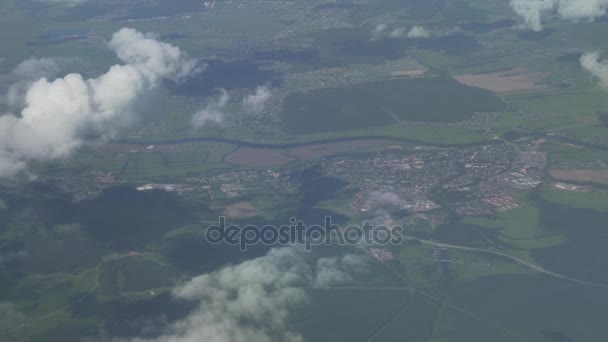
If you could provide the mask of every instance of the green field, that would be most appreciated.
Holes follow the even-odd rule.
[[[476,112],[499,112],[505,110],[505,104],[493,93],[480,89],[465,86],[450,78],[432,77],[434,78],[398,79],[357,85],[341,88],[320,89],[306,93],[294,94],[286,98],[283,109],[283,118],[286,130],[293,134],[303,134],[350,130],[376,126],[383,126],[403,121],[451,123],[466,120]]]
[[[595,192],[581,192],[567,191],[548,186],[541,186],[540,197],[544,200],[554,203],[576,208],[589,209],[597,211],[608,211],[608,195],[597,191]]]
[[[554,142],[544,144],[545,149],[548,154],[548,158],[552,166],[558,166],[562,164],[567,165],[573,163],[597,163],[608,159],[608,152],[600,150],[596,150],[578,146]]]
[[[608,186],[581,181],[577,192],[556,189],[556,170],[605,169],[608,162],[608,91],[580,63],[584,52],[608,53],[608,15],[592,21],[573,21],[542,13],[544,32],[526,32],[507,0],[238,0],[234,1],[166,0],[107,1],[7,0],[0,7],[0,35],[5,45],[0,57],[0,92],[10,95],[0,100],[0,113],[22,111],[20,105],[9,104],[14,84],[39,79],[36,69],[23,81],[13,70],[28,58],[55,58],[61,71],[48,79],[79,72],[86,79],[99,77],[115,64],[125,64],[106,43],[121,27],[131,27],[177,47],[208,68],[183,83],[163,80],[156,91],[140,97],[128,111],[138,112],[137,124],[94,135],[84,123],[77,129],[84,146],[63,158],[26,161],[33,178],[0,180],[0,342],[160,341],[190,325],[196,325],[211,307],[209,299],[176,300],[174,291],[194,278],[265,255],[272,246],[258,243],[245,253],[236,246],[210,243],[204,235],[222,214],[239,225],[283,225],[293,217],[314,225],[327,215],[343,226],[386,215],[411,238],[397,246],[386,246],[395,258],[381,262],[368,255],[367,247],[320,247],[303,258],[302,274],[309,277],[296,285],[309,299],[299,307],[276,306],[288,324],[256,325],[257,306],[276,305],[255,293],[236,291],[222,302],[231,311],[248,310],[237,322],[257,333],[293,332],[304,337],[297,342],[600,342],[608,340],[605,325],[608,300]],[[322,257],[340,257],[354,253],[366,262],[361,273],[350,270],[328,288],[315,287]],[[458,83],[453,77],[510,71],[526,85],[497,93]],[[362,206],[372,193],[393,191],[408,202],[426,197],[442,207],[427,211]],[[221,87],[231,98],[221,109],[222,121],[195,128],[192,123],[193,114],[207,107]],[[543,170],[519,168],[520,151],[547,152],[548,164]],[[264,85],[272,94],[259,113],[248,112],[243,100]],[[339,168],[355,160],[394,169],[394,173]],[[517,188],[511,180],[515,170],[541,182],[537,188]],[[0,162],[31,137],[11,146],[12,137],[0,137]],[[518,206],[503,212],[486,201],[506,195]],[[250,164],[276,152],[292,158],[282,164]],[[145,184],[171,184],[181,191],[135,191]],[[272,267],[253,270],[235,283],[245,285]],[[259,291],[289,287],[290,278],[284,283],[262,285]],[[427,36],[409,37],[413,25],[424,27]],[[247,162],[235,162],[237,149]],[[218,322],[232,319],[218,313]],[[277,334],[267,341],[286,340]],[[336,264],[336,281],[343,275]]]

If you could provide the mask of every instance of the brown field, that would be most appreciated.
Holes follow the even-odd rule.
[[[516,68],[510,70],[492,73],[482,74],[467,74],[453,77],[459,82],[466,85],[480,88],[499,93],[505,93],[529,90],[545,89],[550,87],[540,84],[539,83],[549,74],[538,72],[531,72],[521,68]]]
[[[284,164],[293,161],[293,158],[284,155],[282,150],[272,150],[250,147],[242,147],[224,157],[224,161],[231,164],[247,166],[275,166]]]
[[[583,182],[589,182],[603,184],[608,184],[608,170],[602,169],[580,169],[578,170],[551,170],[550,175],[555,179],[564,181]]]
[[[231,153],[224,158],[224,161],[231,164],[247,166],[275,166],[285,164],[295,160],[307,160],[321,158],[341,153],[356,152],[364,150],[368,148],[379,146],[384,146],[394,144],[394,141],[382,139],[369,139],[371,140],[348,141],[306,146],[289,149],[282,149],[272,150],[260,148],[248,147],[242,147]]]
[[[296,148],[291,150],[287,154],[296,158],[306,160],[320,158],[333,155],[335,154],[351,152],[356,152],[373,147],[394,144],[394,141],[379,139],[373,139],[369,140],[365,140],[342,142],[330,143],[319,145],[309,146]]]
[[[412,70],[402,70],[396,71],[391,73],[391,76],[421,76],[425,74],[427,70],[425,69],[414,69]]]
[[[249,218],[253,217],[257,215],[257,211],[250,202],[246,201],[237,202],[225,205],[216,204],[212,204],[211,208],[215,210],[222,210],[223,214],[226,218],[233,219],[240,219]]]

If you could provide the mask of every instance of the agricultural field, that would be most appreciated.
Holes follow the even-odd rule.
[[[530,0],[298,0],[166,0],[106,1],[5,0],[0,7],[0,153],[0,341],[249,342],[361,341],[464,342],[474,341],[591,342],[608,340],[604,325],[608,291],[608,234],[608,43],[608,4],[587,0],[539,2]],[[268,235],[248,236],[245,232],[273,228]],[[390,244],[374,233],[390,234]],[[217,229],[231,235],[215,239]]]
[[[285,100],[283,114],[287,131],[294,134],[318,133],[332,131],[359,129],[369,127],[396,124],[402,121],[431,122],[457,122],[469,119],[475,112],[500,112],[506,107],[499,98],[492,94],[479,89],[463,86],[451,79],[437,78],[412,79],[394,80],[353,86],[348,88],[324,89],[312,93],[292,95]],[[436,101],[429,102],[428,98],[436,98]],[[358,104],[357,99],[361,100]]]

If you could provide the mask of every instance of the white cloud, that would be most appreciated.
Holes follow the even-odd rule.
[[[544,16],[549,15],[556,14],[563,19],[574,21],[586,20],[592,21],[607,14],[608,8],[608,0],[511,0],[511,7],[515,12],[523,21],[523,27],[537,32],[543,30],[543,25],[542,21]]]
[[[429,38],[430,34],[424,27],[420,26],[415,26],[407,33],[408,38],[418,39],[421,38]]]
[[[10,87],[6,96],[6,103],[12,108],[17,108],[21,109],[25,104],[25,94],[33,82],[43,77],[50,78],[56,77],[60,71],[59,59],[53,58],[37,58],[33,57],[21,62],[11,73],[11,77],[18,81]]]
[[[199,111],[194,114],[191,120],[191,124],[196,128],[201,128],[207,124],[212,123],[221,124],[224,120],[224,114],[223,110],[229,101],[230,99],[228,92],[222,88],[219,95],[215,98],[211,99],[207,104],[205,108]]]
[[[55,75],[60,71],[59,62],[56,58],[48,58],[50,57],[40,58],[32,57],[22,62],[12,71],[12,75],[20,79],[32,80],[37,79],[43,77],[51,77]]]
[[[188,77],[195,73],[201,71],[196,61],[189,58],[180,48],[167,43],[158,41],[156,36],[150,33],[146,34],[140,32],[133,29],[123,28],[115,34],[109,44],[110,48],[116,52],[119,59],[131,65],[137,66],[141,68],[143,73],[151,72],[154,77],[170,79],[179,82],[183,81]]]
[[[391,192],[379,192],[377,191],[370,194],[370,198],[374,203],[376,205],[381,207],[388,206],[399,207],[406,203],[400,196],[395,193]]]
[[[388,25],[384,24],[378,24],[371,32],[371,38],[373,39],[377,39],[384,35],[388,27]]]
[[[383,32],[387,29],[387,25],[385,24],[379,24],[375,27],[374,31],[375,33],[379,33]]]
[[[264,110],[266,104],[272,96],[272,92],[267,85],[257,87],[255,93],[247,96],[243,99],[242,104],[244,112],[259,114]]]
[[[591,21],[603,16],[606,15],[608,7],[608,0],[559,0],[558,4],[559,4],[558,12],[562,18],[575,21],[582,20],[587,20]]]
[[[113,65],[106,73],[96,78],[86,79],[80,74],[73,73],[51,81],[44,77],[32,83],[25,93],[24,107],[18,115],[8,113],[0,117],[0,176],[13,176],[24,170],[29,160],[47,160],[66,157],[93,137],[98,141],[114,136],[118,131],[135,120],[133,109],[141,96],[159,86],[162,79],[181,81],[186,77],[200,71],[196,63],[177,47],[157,41],[153,37],[128,28],[123,28],[114,34],[108,45],[126,65]]]
[[[608,88],[608,62],[601,60],[599,52],[593,52],[591,53],[586,53],[581,57],[580,61],[583,68],[594,76],[599,80],[599,84],[604,87]]]
[[[194,278],[190,282],[174,291],[176,297],[187,300],[198,301],[200,305],[197,310],[184,320],[170,326],[164,335],[154,340],[135,339],[134,342],[150,341],[163,342],[184,342],[197,341],[220,342],[269,342],[273,341],[290,342],[303,341],[302,336],[288,329],[287,321],[291,311],[309,300],[306,288],[319,285],[325,286],[351,280],[349,272],[366,267],[365,261],[361,256],[347,255],[341,258],[325,258],[312,263],[310,254],[295,248],[272,249],[266,256],[265,256]]]
[[[389,37],[394,38],[401,38],[407,36],[407,32],[406,28],[398,28],[396,29],[395,29],[389,33]]]
[[[412,27],[409,31],[404,27],[393,29],[389,34],[389,38],[408,38],[413,39],[428,38],[432,35],[422,26],[417,25]]]
[[[523,27],[530,29],[537,32],[543,30],[542,16],[545,12],[552,11],[554,7],[554,0],[511,0],[511,6],[515,12],[515,13],[519,15],[523,21]]]
[[[328,287],[332,285],[351,282],[354,280],[353,276],[367,272],[369,266],[367,260],[363,256],[351,254],[347,254],[341,258],[322,258],[317,261],[317,270],[314,282],[314,287]]]

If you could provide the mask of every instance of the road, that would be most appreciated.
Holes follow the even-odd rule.
[[[567,276],[544,268],[519,258],[500,252],[488,249],[471,247],[449,244],[427,240],[410,236],[404,236],[404,240],[416,241],[425,244],[443,248],[470,251],[491,254],[509,259],[519,264],[541,273],[554,277],[580,284],[585,285],[603,288],[608,288],[608,285],[591,282]]]

